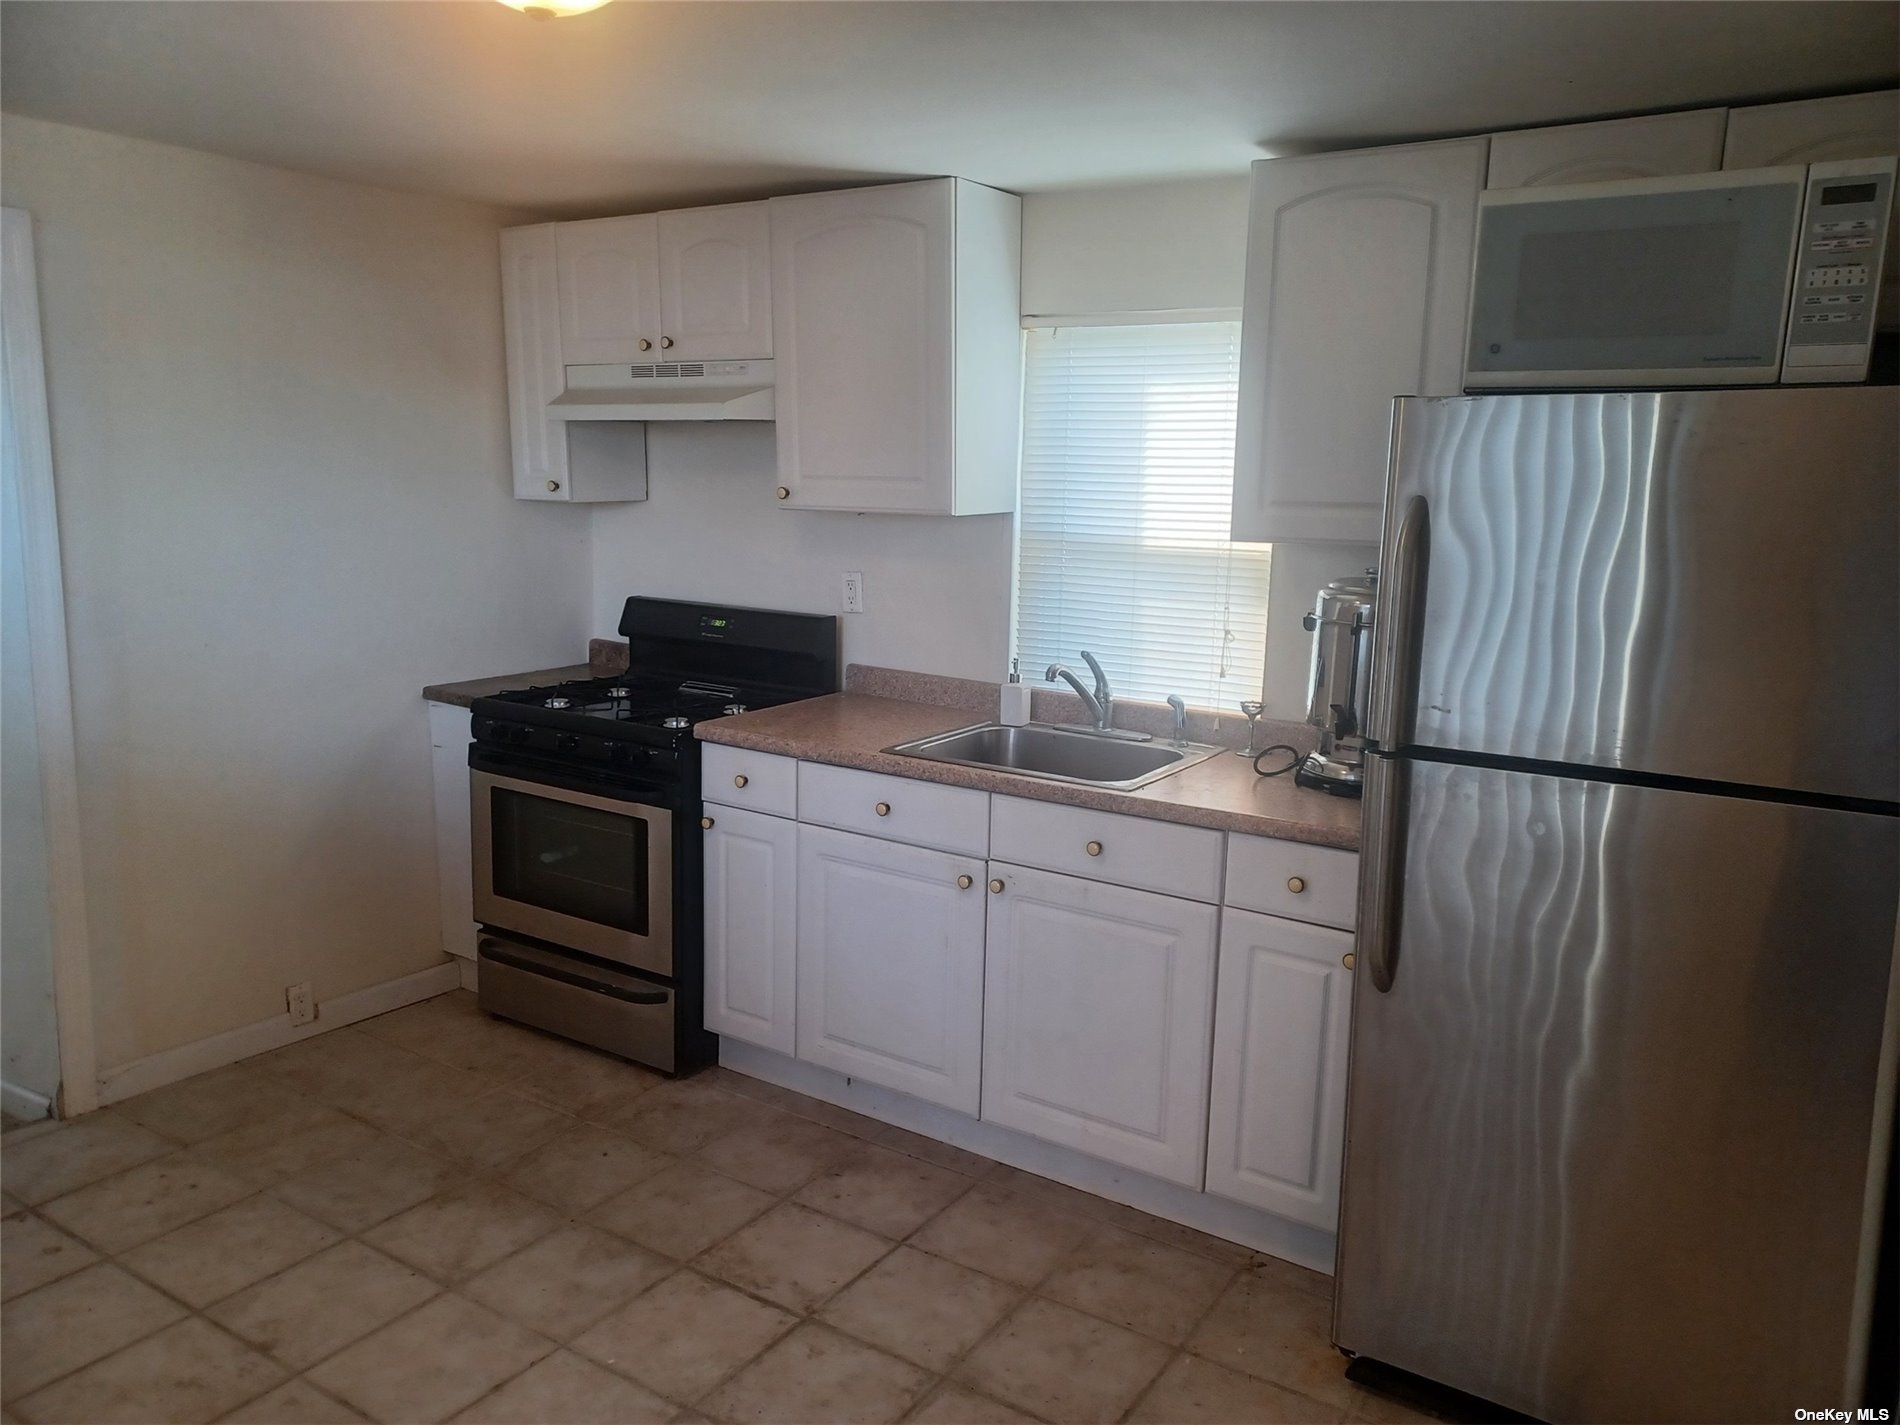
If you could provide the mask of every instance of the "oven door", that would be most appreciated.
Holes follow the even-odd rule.
[[[1493,191],[1481,195],[1465,380],[1466,390],[1553,387],[1583,389],[1771,383],[1778,380],[1794,251],[1806,185],[1806,169],[1787,167],[1705,175]]]
[[[477,921],[664,976],[673,975],[672,814],[667,808],[472,769],[471,792],[474,910]]]

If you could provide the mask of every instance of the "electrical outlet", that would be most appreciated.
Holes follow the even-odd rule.
[[[314,1022],[317,1016],[312,986],[308,981],[286,987],[285,993],[288,1016],[292,1026],[300,1026]]]
[[[843,585],[842,604],[844,612],[862,614],[865,610],[863,575],[861,571],[848,571],[843,574]]]

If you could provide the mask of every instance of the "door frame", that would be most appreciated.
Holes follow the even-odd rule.
[[[55,1008],[61,1078],[52,1111],[61,1119],[83,1114],[99,1105],[89,932],[86,906],[66,616],[31,214],[20,208],[0,207],[0,342],[4,342],[7,396],[18,441],[22,547],[49,879]]]

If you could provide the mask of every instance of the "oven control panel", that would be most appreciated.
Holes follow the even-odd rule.
[[[1871,350],[1882,263],[1886,248],[1896,164],[1892,157],[1811,165],[1795,265],[1782,375],[1783,381],[1804,383],[1857,381],[1865,379]]]
[[[679,754],[670,747],[652,746],[620,738],[589,735],[516,721],[476,717],[471,729],[475,743],[500,749],[539,754],[565,762],[586,764],[630,772],[671,773],[679,766]]]

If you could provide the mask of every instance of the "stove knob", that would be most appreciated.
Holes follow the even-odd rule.
[[[559,734],[554,741],[556,749],[562,751],[578,751],[581,745],[581,739],[575,734]]]

